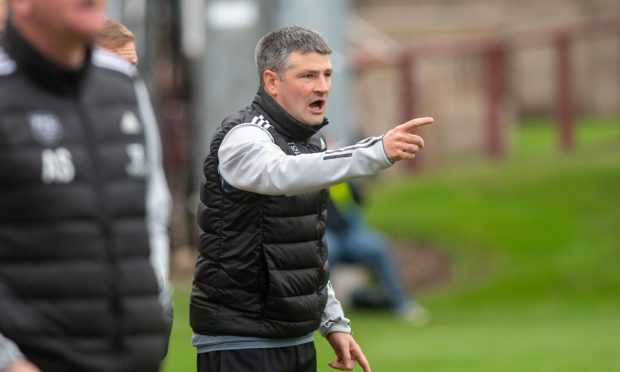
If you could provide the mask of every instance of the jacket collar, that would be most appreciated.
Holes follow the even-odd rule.
[[[79,91],[80,86],[86,75],[89,69],[92,52],[90,46],[87,50],[85,62],[81,68],[77,70],[71,70],[60,67],[52,63],[37,52],[9,21],[5,31],[5,43],[7,53],[14,59],[21,70],[35,83],[50,91],[60,94],[69,95],[76,95]]]
[[[316,126],[312,126],[304,124],[295,119],[287,112],[268,94],[260,87],[253,101],[253,106],[261,112],[271,118],[270,124],[274,126],[278,132],[282,134],[286,137],[298,141],[305,141],[311,137],[328,124],[328,120],[325,118],[322,124]]]

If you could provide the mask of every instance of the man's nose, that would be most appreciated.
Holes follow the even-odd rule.
[[[329,89],[330,89],[331,81],[326,77],[322,76],[317,79],[314,89],[316,93],[324,94],[328,93]]]

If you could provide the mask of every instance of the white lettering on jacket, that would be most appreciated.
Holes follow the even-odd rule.
[[[45,149],[42,153],[42,180],[44,184],[61,183],[69,183],[73,181],[75,177],[75,168],[71,154],[65,147],[61,147],[55,150],[51,149]]]

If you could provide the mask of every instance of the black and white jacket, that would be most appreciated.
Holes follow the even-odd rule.
[[[205,178],[198,214],[200,256],[196,268],[190,311],[191,324],[196,333],[204,335],[234,335],[273,338],[291,338],[306,335],[319,328],[323,334],[338,330],[349,331],[348,323],[328,283],[327,249],[324,238],[328,186],[358,177],[373,174],[391,165],[383,150],[382,137],[369,138],[349,147],[327,151],[325,140],[319,131],[322,126],[306,126],[295,120],[261,89],[251,105],[224,120],[215,134],[204,166]]]
[[[84,67],[77,72],[60,69],[37,53],[10,24],[0,46],[0,371],[18,357],[25,357],[44,371],[72,371],[115,372],[158,371],[167,339],[160,294],[166,283],[168,246],[167,227],[170,200],[161,165],[158,133],[146,91],[137,81],[133,67],[102,51],[89,51]]]

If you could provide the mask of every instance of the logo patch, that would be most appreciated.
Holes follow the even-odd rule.
[[[300,155],[301,153],[301,152],[298,147],[297,147],[295,143],[288,143],[289,146],[292,151],[293,151],[294,155]]]
[[[38,142],[42,145],[50,147],[57,145],[61,140],[63,136],[63,128],[56,114],[49,112],[34,112],[29,114],[28,119],[33,137]]]
[[[61,147],[55,150],[51,149],[46,149],[43,151],[41,156],[42,160],[42,174],[41,176],[43,183],[47,184],[58,183],[69,183],[73,181],[75,177],[75,166],[73,162],[72,156],[68,149]]]
[[[256,116],[252,119],[251,124],[254,124],[262,127],[266,129],[269,129],[271,126],[271,124],[265,119],[263,115],[258,115],[260,116]]]
[[[127,110],[123,115],[120,126],[121,132],[128,135],[133,135],[141,133],[142,129],[142,126],[140,122],[133,112]]]
[[[321,151],[322,150],[326,150],[326,146],[327,147],[325,142],[323,138],[320,138]]]
[[[16,70],[16,63],[12,60],[10,58],[4,51],[1,47],[0,49],[0,75],[8,75],[12,73]]]
[[[128,175],[139,178],[144,177],[148,174],[148,169],[145,150],[143,145],[138,143],[130,144],[126,147],[126,152],[129,158],[129,162],[126,166],[126,171]]]

